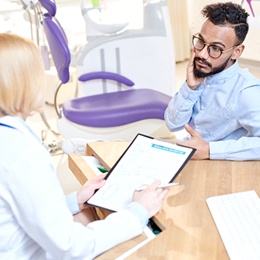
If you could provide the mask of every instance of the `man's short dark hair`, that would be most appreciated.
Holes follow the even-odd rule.
[[[238,41],[238,44],[243,42],[248,32],[249,27],[247,21],[247,17],[250,15],[239,5],[231,2],[228,2],[224,3],[220,3],[212,4],[205,6],[201,12],[203,16],[209,19],[214,25],[223,26],[227,26],[233,28],[237,37]]]

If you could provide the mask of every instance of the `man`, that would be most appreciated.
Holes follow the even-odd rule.
[[[192,41],[194,48],[187,69],[187,78],[181,87],[179,91],[170,102],[165,112],[165,120],[170,131],[177,131],[185,128],[190,136],[189,140],[180,142],[180,144],[198,149],[192,159],[259,160],[260,158],[260,80],[256,78],[246,70],[240,68],[237,60],[241,55],[244,49],[243,42],[248,31],[248,26],[247,19],[248,15],[242,7],[230,2],[207,5],[202,11],[203,16],[206,18],[201,28],[200,32],[193,36]]]

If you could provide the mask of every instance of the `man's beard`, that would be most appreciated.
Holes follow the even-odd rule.
[[[194,62],[194,73],[195,77],[200,78],[204,78],[218,73],[223,71],[226,67],[229,61],[231,56],[224,62],[224,63],[219,66],[215,68],[212,68],[212,64],[208,62],[205,60],[201,59],[197,57],[195,57]],[[198,60],[199,60],[210,67],[212,70],[211,72],[205,73],[201,71],[196,68],[196,64],[195,61]]]

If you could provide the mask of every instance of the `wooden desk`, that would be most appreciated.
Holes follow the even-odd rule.
[[[260,161],[249,161],[243,162],[204,160],[199,161],[190,161],[175,180],[182,185],[170,189],[162,209],[154,218],[155,222],[161,226],[164,230],[151,241],[126,259],[186,259],[222,259],[220,260],[229,259],[223,244],[205,201],[207,197],[224,194],[249,190],[255,190],[260,195]],[[87,155],[93,155],[100,160],[106,167],[111,168],[113,164],[126,148],[128,143],[110,142],[106,143],[90,143],[87,148]],[[88,177],[92,176],[80,162],[80,157],[71,154],[69,160],[69,164],[72,170],[79,180],[81,174]],[[105,252],[100,259],[114,259],[107,257]],[[128,248],[125,242],[123,247]],[[129,249],[133,244],[129,244]]]

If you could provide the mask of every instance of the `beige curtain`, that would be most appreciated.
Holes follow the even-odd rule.
[[[167,0],[171,20],[173,35],[173,39],[175,51],[175,56],[176,62],[184,61],[190,57],[190,51],[191,47],[190,40],[189,23],[188,14],[188,7],[187,0]]]

